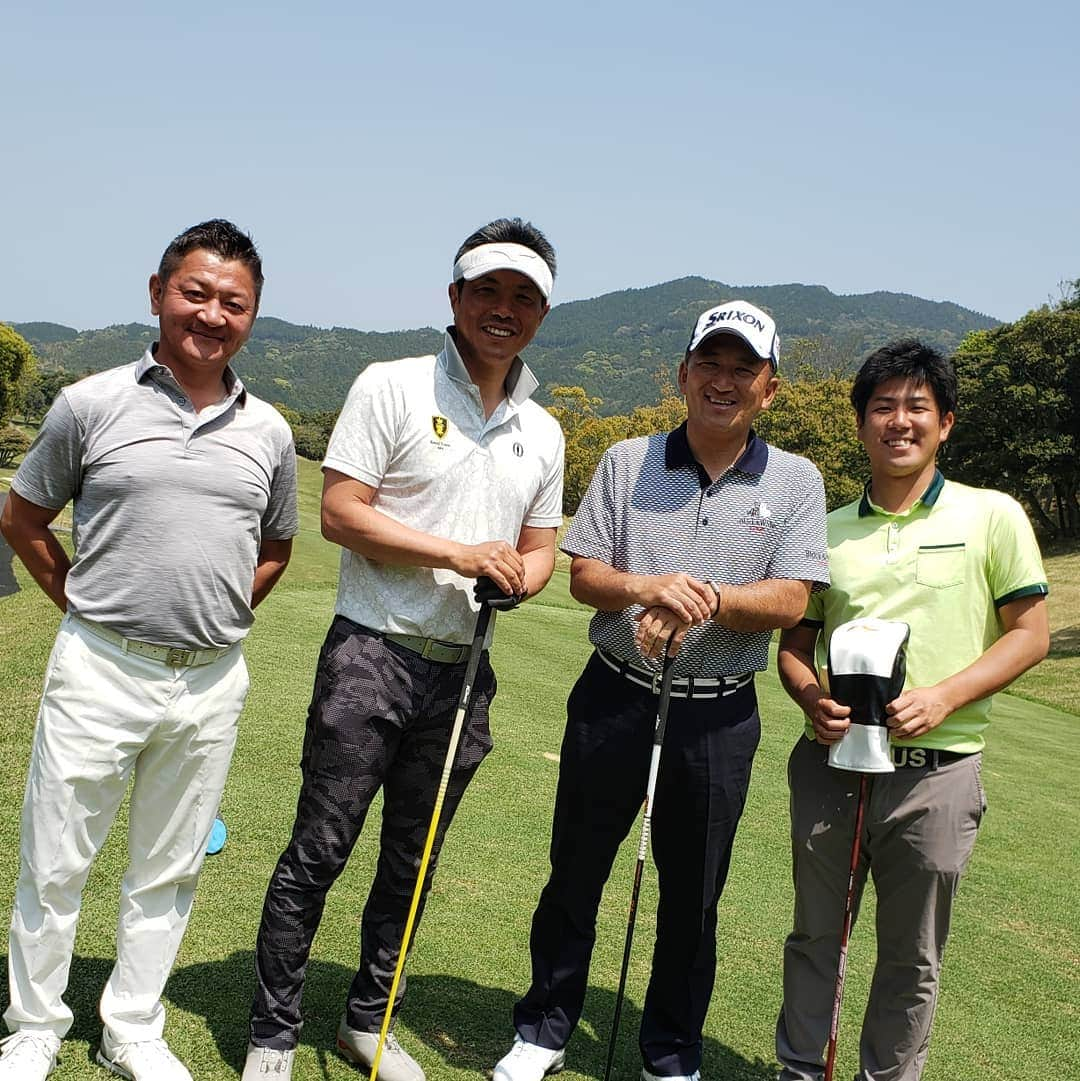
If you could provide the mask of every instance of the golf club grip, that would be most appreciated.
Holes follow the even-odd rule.
[[[662,671],[656,723],[654,731],[654,747],[658,747],[662,744],[666,727],[667,717],[670,699],[674,667],[674,655],[665,652]],[[651,781],[655,785],[655,778]]]
[[[461,691],[441,776],[426,837],[393,978],[389,992],[387,1005],[370,1074],[370,1081],[376,1081],[384,1047],[392,1018],[393,1006],[405,963],[427,871],[461,733],[485,640],[494,612],[489,606],[481,604],[468,657]]]
[[[466,714],[489,626],[495,611],[486,605],[481,604],[467,660],[463,683],[455,716],[455,720],[444,768],[444,775],[448,780],[452,767],[460,735],[460,729]]]
[[[646,858],[651,827],[651,819],[660,762],[661,750],[666,727],[667,716],[670,700],[674,658],[665,653],[652,750],[644,804],[644,811],[641,835],[639,843],[638,859],[643,863]]]

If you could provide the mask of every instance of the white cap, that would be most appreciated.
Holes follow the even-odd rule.
[[[698,319],[688,347],[688,352],[694,351],[708,338],[715,334],[724,333],[736,335],[747,343],[756,356],[771,363],[774,373],[779,367],[779,338],[774,320],[766,313],[745,301],[737,300],[707,310]]]
[[[550,298],[553,285],[553,275],[547,264],[541,256],[529,248],[515,243],[490,243],[477,246],[464,253],[453,266],[452,281],[464,280],[471,281],[485,274],[498,270],[512,270],[522,274],[534,282],[546,300]]]

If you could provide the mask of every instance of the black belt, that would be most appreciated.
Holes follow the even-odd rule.
[[[973,752],[957,752],[919,747],[912,747],[894,744],[890,748],[892,761],[896,768],[921,768],[935,770],[942,765],[970,757]]]
[[[753,682],[753,672],[740,675],[717,677],[689,677],[672,680],[671,696],[676,698],[707,699],[731,696]],[[596,654],[607,666],[631,682],[649,689],[655,694],[659,693],[661,673],[620,659],[600,647],[596,647]]]

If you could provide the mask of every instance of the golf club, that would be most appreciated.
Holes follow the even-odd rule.
[[[868,788],[868,775],[894,772],[886,723],[886,707],[903,689],[906,671],[906,645],[911,629],[905,622],[863,617],[846,622],[835,629],[829,642],[828,663],[829,688],[833,698],[851,708],[849,729],[842,739],[829,747],[829,767],[859,772],[860,779],[833,1004],[827,1048],[824,1081],[832,1081],[834,1071],[849,938],[853,921],[858,867]]]
[[[861,837],[868,786],[868,777],[866,773],[861,773],[848,881],[835,988],[827,1051],[824,1081],[832,1081],[835,1064],[838,1028],[843,994],[849,936],[852,924],[857,871],[861,842]]]
[[[425,878],[447,790],[485,639],[494,611],[487,604],[481,603],[467,660],[465,674],[425,843],[395,969],[370,1075],[370,1081],[376,1081],[379,1067],[392,1016],[396,994],[404,967]]]
[[[671,691],[674,655],[665,652],[649,772],[645,798],[643,819],[633,883],[626,938],[606,1063],[603,1077],[605,1081],[609,1081],[614,1057],[621,1011],[624,998],[642,875],[648,849],[654,797]]]

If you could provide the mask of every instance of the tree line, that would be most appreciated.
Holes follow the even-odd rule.
[[[1006,490],[1025,506],[1044,539],[1080,540],[1080,279],[1066,283],[1060,299],[1031,312],[1015,322],[966,334],[954,354],[960,389],[959,420],[942,454],[943,470],[956,481]],[[794,338],[785,347],[783,379],[772,408],[757,418],[757,434],[784,449],[810,458],[821,471],[830,509],[858,497],[867,471],[850,404],[851,377],[831,366],[827,343],[815,338]],[[552,412],[566,436],[565,513],[574,514],[603,451],[618,440],[675,428],[685,417],[685,405],[673,382],[673,371],[662,364],[657,367],[655,401],[622,414],[606,414],[602,400],[573,385],[549,387]],[[42,415],[60,387],[78,377],[61,369],[39,369],[29,345],[7,325],[0,324],[0,465],[11,463],[30,442],[23,429],[4,423],[21,413],[25,422]],[[332,410],[302,411],[275,402],[292,429],[299,455],[321,461],[338,414]]]

